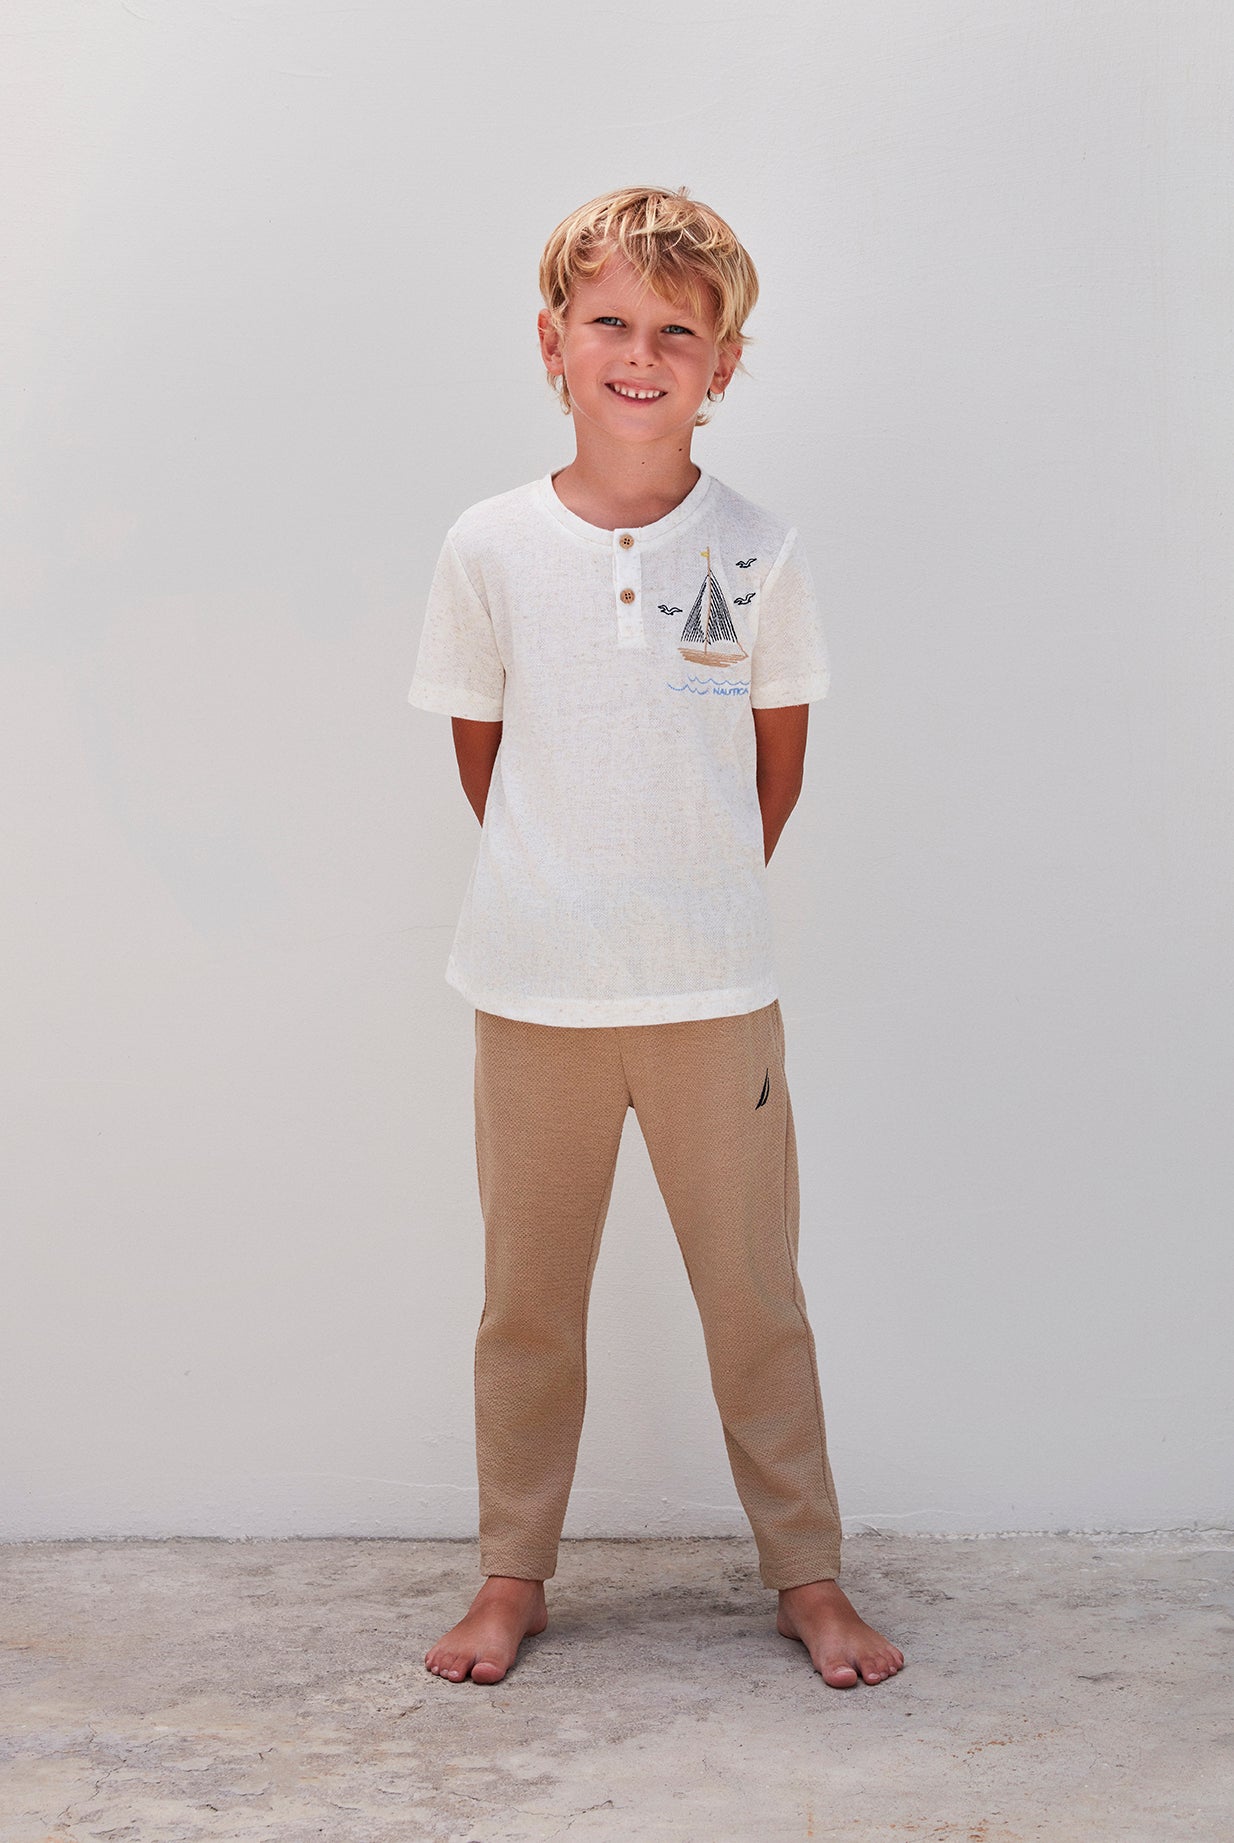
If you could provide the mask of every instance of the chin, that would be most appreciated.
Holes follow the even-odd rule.
[[[597,407],[589,419],[609,434],[628,442],[662,440],[665,436],[677,433],[683,428],[693,428],[693,415],[683,424],[678,413],[676,417],[631,415],[615,412],[606,401]]]

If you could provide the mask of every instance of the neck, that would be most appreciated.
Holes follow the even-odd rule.
[[[672,511],[696,485],[702,472],[690,454],[692,431],[667,437],[663,443],[621,444],[583,423],[576,425],[577,452],[573,461],[553,477],[554,489],[563,503],[585,521],[607,529],[652,524]]]

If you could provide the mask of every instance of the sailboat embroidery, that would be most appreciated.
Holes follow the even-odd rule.
[[[692,606],[681,636],[680,653],[687,662],[726,668],[750,656],[741,646],[724,594],[712,571],[709,548],[700,552],[707,562],[706,575]]]

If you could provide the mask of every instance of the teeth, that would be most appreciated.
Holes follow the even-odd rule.
[[[653,390],[639,390],[623,386],[619,384],[615,384],[611,387],[620,395],[636,400],[649,400],[663,395],[663,391]]]

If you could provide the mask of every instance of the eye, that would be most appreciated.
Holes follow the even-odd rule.
[[[613,315],[597,316],[597,323],[621,324],[620,317]]]
[[[672,324],[665,328],[665,332],[674,332],[692,334],[692,329],[681,325]]]

